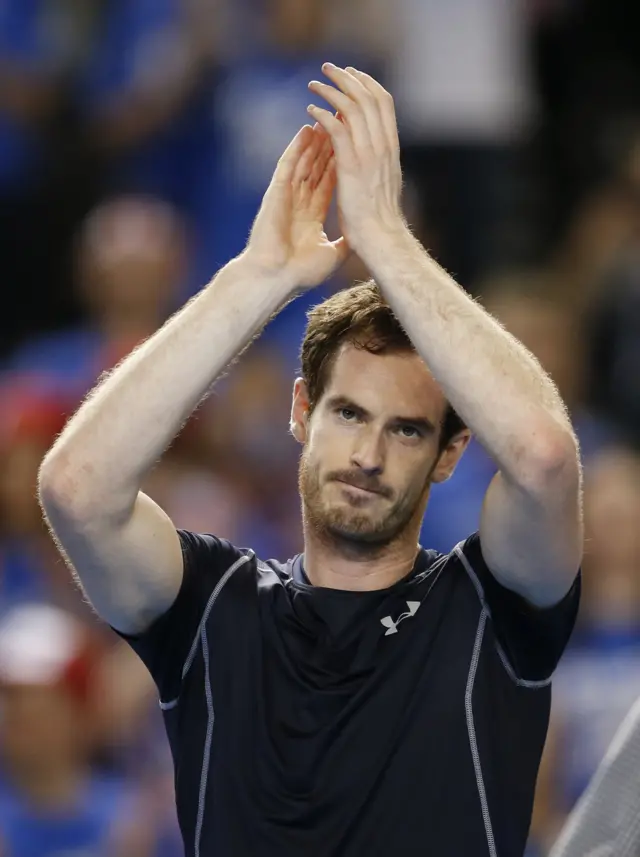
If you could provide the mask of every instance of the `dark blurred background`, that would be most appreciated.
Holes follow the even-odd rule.
[[[403,148],[406,217],[438,260],[536,354],[563,392],[581,443],[586,475],[585,593],[578,628],[555,681],[553,720],[539,785],[529,853],[543,856],[640,688],[640,53],[640,5],[627,0],[149,0],[0,0],[0,853],[5,857],[175,857],[181,854],[173,806],[172,773],[154,689],[135,657],[92,614],[71,581],[43,526],[35,496],[36,473],[43,454],[90,387],[242,248],[277,158],[306,117],[307,85],[325,60],[358,66],[379,77],[395,95]],[[223,381],[152,474],[146,487],[181,527],[217,533],[264,556],[285,558],[302,549],[296,484],[297,448],[287,431],[290,395],[307,308],[367,272],[355,257],[333,281],[289,306]],[[480,503],[495,467],[473,443],[452,480],[435,488],[423,531],[423,544],[446,552],[477,527]]]

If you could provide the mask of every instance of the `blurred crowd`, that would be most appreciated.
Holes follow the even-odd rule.
[[[555,680],[552,724],[539,782],[530,851],[542,857],[595,769],[618,725],[640,691],[640,58],[636,46],[640,7],[618,0],[212,0],[0,0],[0,269],[3,311],[0,315],[0,854],[10,857],[177,857],[182,854],[173,805],[172,769],[153,686],[134,656],[84,603],[45,529],[36,498],[37,468],[46,450],[92,385],[240,251],[278,156],[306,118],[307,85],[325,59],[361,67],[381,79],[395,95],[404,161],[406,217],[437,259],[536,355],[558,385],[573,418],[584,458],[586,534],[583,602],[578,627]],[[182,528],[216,533],[263,556],[284,558],[301,551],[296,445],[288,433],[290,397],[307,308],[334,290],[368,274],[354,257],[332,282],[290,304],[224,378],[150,476],[147,490]],[[421,543],[446,552],[477,528],[481,503],[495,466],[473,442],[452,480],[433,490]]]

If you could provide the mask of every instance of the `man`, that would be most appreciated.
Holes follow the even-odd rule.
[[[536,773],[547,726],[550,676],[570,633],[578,602],[577,572],[581,553],[580,471],[576,443],[561,399],[535,360],[442,271],[410,234],[401,216],[399,149],[392,97],[367,74],[326,64],[322,70],[336,86],[310,83],[341,115],[310,106],[318,125],[301,129],[279,162],[243,254],[223,269],[210,285],[106,379],[76,415],[42,463],[39,492],[49,523],[98,613],[132,643],[158,684],[176,767],[177,808],[189,855],[429,855],[516,855],[524,852]],[[303,447],[300,474],[305,550],[291,563],[267,562],[214,537],[178,532],[164,513],[140,489],[141,480],[217,377],[285,301],[320,282],[343,260],[350,246],[363,260],[378,282],[333,297],[313,312],[302,349],[303,377],[295,382],[290,428]],[[486,499],[480,531],[448,557],[419,549],[417,538],[431,483],[448,478],[468,441],[470,428],[501,466]],[[336,179],[344,236],[331,243],[322,230]]]
[[[91,854],[116,857],[143,856],[152,854],[152,830],[142,819],[142,802],[137,789],[120,779],[104,776],[91,769],[94,746],[92,712],[92,676],[102,654],[82,624],[59,608],[36,602],[25,602],[3,615],[0,621],[0,701],[3,716],[0,725],[0,749],[2,757],[2,776],[0,780],[0,853],[9,857],[84,857]]]

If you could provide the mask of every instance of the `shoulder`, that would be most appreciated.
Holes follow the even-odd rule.
[[[580,599],[581,577],[579,572],[569,592],[558,603],[546,608],[540,608],[533,605],[524,598],[501,584],[493,574],[484,559],[480,535],[476,532],[455,546],[449,557],[465,574],[473,589],[491,630],[496,649],[509,675],[520,684],[546,683],[553,673],[569,641],[576,621]]]
[[[450,555],[464,570],[484,607],[491,613],[493,602],[504,603],[520,614],[534,615],[538,617],[551,616],[560,609],[568,609],[577,613],[581,588],[581,572],[577,574],[572,586],[567,594],[556,604],[543,608],[533,605],[522,596],[500,583],[491,570],[484,557],[480,535],[477,531],[455,546]]]
[[[196,533],[184,530],[178,530],[184,565],[184,576],[186,583],[194,574],[200,578],[213,578],[215,586],[224,587],[233,577],[235,581],[248,580],[268,582],[284,582],[290,578],[290,563],[284,563],[274,559],[264,560],[258,557],[251,547],[240,547],[223,538],[207,533]]]

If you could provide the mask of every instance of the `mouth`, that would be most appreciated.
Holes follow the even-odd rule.
[[[342,480],[336,480],[339,484],[359,494],[366,496],[381,496],[381,492],[373,489],[364,488]]]

